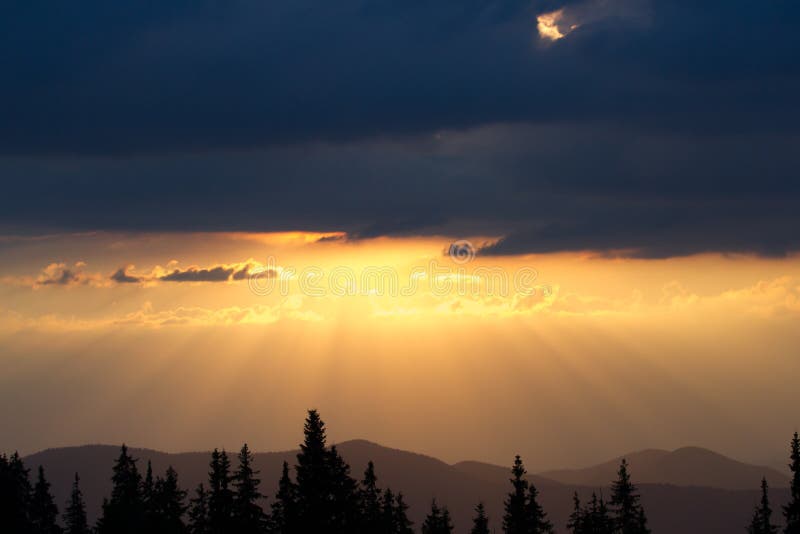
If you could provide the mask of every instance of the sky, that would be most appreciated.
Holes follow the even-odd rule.
[[[280,450],[297,446],[305,408],[319,408],[335,440],[362,438],[455,461],[472,458],[506,464],[519,452],[533,469],[583,465],[640,449],[700,445],[749,461],[781,464],[787,439],[797,427],[798,317],[800,313],[800,202],[799,5],[789,0],[757,1],[539,0],[413,0],[138,2],[11,4],[0,18],[0,401],[0,449],[27,453],[53,446],[120,442],[172,451],[235,447],[245,440],[256,450]]]

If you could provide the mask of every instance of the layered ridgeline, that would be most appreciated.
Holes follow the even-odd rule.
[[[413,522],[413,532],[435,532],[449,521],[455,525],[455,532],[470,532],[480,515],[475,508],[481,502],[491,532],[516,531],[508,516],[513,494],[524,494],[518,501],[525,517],[530,520],[530,510],[540,510],[545,514],[538,530],[544,532],[551,523],[555,532],[569,532],[568,524],[581,531],[581,518],[591,517],[593,493],[595,512],[601,497],[611,519],[621,506],[613,503],[612,481],[619,482],[621,459],[582,470],[556,471],[532,475],[517,470],[516,477],[509,468],[477,462],[463,462],[451,465],[423,455],[388,448],[359,439],[339,444],[334,455],[340,471],[346,481],[345,490],[363,498],[367,467],[372,461],[381,502],[390,487],[394,500],[402,492],[408,520]],[[627,455],[626,476],[635,481],[642,510],[646,510],[647,526],[655,533],[720,533],[741,532],[754,518],[754,506],[762,500],[759,484],[763,476],[770,483],[771,523],[783,524],[783,506],[789,499],[789,478],[775,470],[740,463],[703,449],[680,449],[676,451],[647,451]],[[22,459],[31,471],[30,479],[35,486],[38,466],[42,466],[61,519],[74,485],[76,471],[80,476],[80,488],[91,526],[104,515],[103,499],[112,497],[112,466],[118,468],[122,454],[117,446],[94,445],[45,450]],[[141,487],[168,486],[170,475],[177,478],[175,486],[188,492],[182,503],[187,507],[197,500],[196,488],[201,482],[209,493],[209,471],[219,470],[221,451],[212,459],[211,452],[169,454],[151,450],[130,448],[124,456],[134,460]],[[309,424],[307,420],[304,450],[247,454],[251,478],[262,482],[249,490],[254,504],[265,513],[265,520],[280,499],[279,479],[288,480],[291,492],[302,477],[294,467],[308,460]],[[324,427],[315,412],[310,412],[312,427],[318,423],[317,456],[330,458],[331,448],[324,445]],[[225,454],[231,479],[228,485],[231,498],[237,491],[235,474],[241,467],[238,453]],[[530,505],[530,488],[536,488],[535,508]],[[574,494],[581,500],[580,513],[575,515]],[[510,479],[523,486],[519,493]],[[187,512],[182,518],[187,524],[191,519]],[[432,499],[438,504],[432,511]]]

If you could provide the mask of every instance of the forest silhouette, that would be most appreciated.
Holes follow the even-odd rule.
[[[285,461],[275,495],[268,499],[262,492],[259,472],[253,466],[253,454],[245,443],[233,462],[225,450],[211,452],[207,480],[190,493],[180,486],[178,473],[171,466],[156,476],[149,461],[143,471],[124,444],[111,470],[112,491],[103,501],[102,511],[95,525],[90,525],[77,472],[74,477],[71,493],[60,515],[42,466],[38,467],[34,480],[18,453],[0,456],[0,531],[4,534],[315,534],[446,534],[457,532],[476,534],[543,534],[557,531],[539,501],[539,491],[528,478],[521,458],[517,455],[510,470],[510,489],[504,501],[502,518],[489,517],[483,502],[476,503],[471,525],[455,525],[446,504],[433,500],[418,531],[410,519],[402,491],[380,487],[375,465],[370,461],[359,481],[351,475],[350,468],[334,446],[328,446],[325,425],[316,410],[309,410],[304,427],[304,439],[292,468]],[[584,505],[577,493],[573,494],[573,509],[565,528],[572,534],[645,534],[651,532],[626,460],[622,459],[608,499],[594,493]],[[761,499],[755,507],[751,522],[741,529],[751,534],[800,534],[800,441],[796,432],[791,441],[791,462],[790,501],[782,508],[784,524],[780,529],[774,522],[766,478],[761,483]]]

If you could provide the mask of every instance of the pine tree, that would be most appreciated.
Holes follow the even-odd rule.
[[[185,503],[187,493],[179,487],[177,472],[169,465],[164,478],[158,477],[155,482],[152,494],[152,507],[154,522],[154,532],[161,534],[181,534],[187,532],[187,528],[183,521],[183,517],[187,510]]]
[[[381,502],[382,512],[382,518],[381,522],[382,524],[381,533],[394,534],[398,531],[395,522],[395,511],[396,501],[395,496],[391,489],[387,488],[383,493]]]
[[[195,496],[190,500],[189,517],[189,529],[190,534],[210,534],[211,530],[209,520],[209,498],[207,493],[203,484],[201,482],[196,489]]]
[[[98,534],[136,534],[141,533],[145,524],[144,507],[141,490],[142,480],[136,466],[137,460],[129,456],[127,447],[123,444],[118,458],[113,468],[111,499],[106,500],[103,504],[102,515],[98,523]]]
[[[434,498],[431,504],[431,509],[422,526],[422,534],[449,534],[453,532],[453,526],[448,509],[446,507],[440,508]]]
[[[30,505],[30,516],[34,534],[56,534],[61,533],[61,528],[57,525],[58,511],[50,491],[50,484],[46,480],[43,467],[40,465],[38,469],[37,481],[34,488]]]
[[[612,518],[609,515],[608,509],[602,496],[598,500],[597,495],[593,492],[589,508],[585,517],[587,523],[586,528],[587,532],[593,534],[612,534],[614,531],[614,526]]]
[[[358,499],[358,488],[357,483],[350,475],[350,467],[339,454],[337,449],[334,445],[328,452],[327,459],[329,479],[328,483],[331,514],[329,521],[328,530],[331,534],[342,533],[350,533],[356,530],[360,520],[360,511]]]
[[[236,490],[233,506],[234,521],[238,532],[242,534],[248,534],[261,532],[265,526],[266,518],[259,502],[263,497],[259,490],[260,480],[256,476],[259,472],[252,468],[253,456],[246,443],[242,447],[238,457],[239,465],[233,479]]]
[[[316,410],[309,410],[304,427],[304,441],[300,446],[301,450],[297,457],[296,471],[298,515],[300,531],[305,532],[326,532],[330,525],[331,511],[329,501],[329,485],[328,456],[326,448],[326,436],[324,423]]]
[[[10,532],[29,533],[32,527],[28,513],[32,494],[32,490],[28,476],[28,471],[16,451],[10,458],[4,455],[0,456],[0,524]]]
[[[611,502],[614,512],[614,523],[616,531],[622,534],[648,534],[649,530],[646,525],[647,521],[643,509],[640,504],[640,498],[630,478],[627,461],[622,459],[617,479],[612,486],[612,498]]]
[[[567,528],[572,534],[586,534],[587,530],[586,527],[588,512],[583,509],[577,492],[573,492],[573,510],[568,519]]]
[[[395,498],[392,510],[392,519],[393,534],[413,534],[412,524],[407,515],[408,505],[405,503],[403,493],[399,492]]]
[[[298,522],[297,509],[297,488],[290,478],[288,463],[284,461],[278,491],[272,504],[269,520],[269,531],[275,534],[292,534],[298,532],[297,527]]]
[[[473,526],[469,534],[490,534],[489,527],[489,522],[483,502],[479,502],[475,509],[476,514],[473,519]]]
[[[212,453],[212,459],[210,463],[208,504],[209,510],[209,525],[211,534],[227,534],[234,529],[232,520],[233,504],[233,493],[229,486],[232,480],[230,472],[230,462],[224,449],[220,453],[216,448]]]
[[[373,462],[369,461],[366,469],[364,475],[359,492],[362,522],[361,529],[364,533],[378,533],[382,532],[382,505],[381,500],[382,492],[378,487]]]
[[[506,534],[530,534],[527,523],[527,499],[528,483],[524,476],[526,473],[524,466],[519,455],[516,455],[514,464],[511,469],[512,477],[510,481],[512,485],[512,490],[508,495],[505,501],[505,513],[503,519],[503,529]]]
[[[762,478],[761,488],[762,494],[760,503],[756,507],[750,524],[747,530],[749,534],[777,534],[778,529],[771,521],[772,510],[769,504],[768,493],[768,487],[766,479]]]
[[[90,529],[88,523],[85,503],[79,485],[79,476],[76,472],[73,483],[70,498],[67,502],[63,516],[63,520],[65,525],[65,534],[90,534]]]
[[[145,477],[142,483],[142,499],[144,507],[146,526],[147,530],[153,530],[158,520],[154,506],[153,498],[154,486],[154,481],[151,461],[148,459]]]
[[[789,464],[792,474],[792,478],[790,484],[790,500],[783,508],[784,515],[786,524],[784,530],[784,534],[800,534],[800,439],[797,432],[795,432],[791,441],[790,448],[790,455],[791,463]]]
[[[526,504],[527,531],[533,534],[548,534],[553,533],[553,524],[547,519],[547,515],[538,501],[538,491],[533,484],[529,484],[529,495]]]

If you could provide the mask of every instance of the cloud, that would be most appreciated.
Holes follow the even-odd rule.
[[[0,22],[8,52],[0,99],[15,103],[0,123],[0,173],[5,179],[0,204],[0,231],[10,234],[101,230],[135,232],[186,231],[292,231],[341,232],[353,239],[390,235],[496,236],[502,239],[480,251],[484,256],[582,250],[650,258],[713,252],[739,252],[778,256],[800,250],[798,169],[800,62],[799,3],[783,0],[771,2],[588,0],[444,0],[439,2],[319,1],[148,4],[92,1],[51,6],[47,15],[20,2]],[[563,37],[542,47],[536,17],[561,12],[555,27]],[[180,273],[174,279],[227,279],[226,273]]]
[[[302,0],[288,3],[235,0],[222,4],[181,1],[170,5],[91,1],[50,6],[46,13],[23,4],[12,6],[0,24],[6,42],[5,71],[0,97],[15,104],[0,124],[0,147],[8,154],[44,153],[121,154],[266,147],[313,141],[343,142],[386,135],[412,135],[505,122],[592,122],[600,120],[688,132],[744,127],[797,130],[798,113],[794,101],[800,70],[796,61],[800,38],[793,30],[800,18],[797,2],[654,1],[444,0],[433,2],[338,1]],[[572,32],[549,47],[538,47],[537,15],[564,13],[557,33]]]
[[[26,285],[30,284],[35,288],[40,287],[53,286],[68,287],[80,285],[87,285],[100,286],[104,285],[102,276],[91,273],[87,273],[82,269],[87,265],[83,262],[79,261],[70,266],[65,263],[52,263],[45,267],[35,279],[31,283],[31,279],[24,277],[12,280],[19,284]]]
[[[195,267],[191,267],[185,270],[176,269],[166,275],[159,277],[159,280],[170,282],[216,282],[229,281],[235,272],[234,269],[219,266],[208,269],[200,269]]]
[[[114,272],[110,277],[111,280],[117,283],[140,283],[142,280],[142,278],[135,276],[130,275],[127,271],[130,267],[122,267]]]

